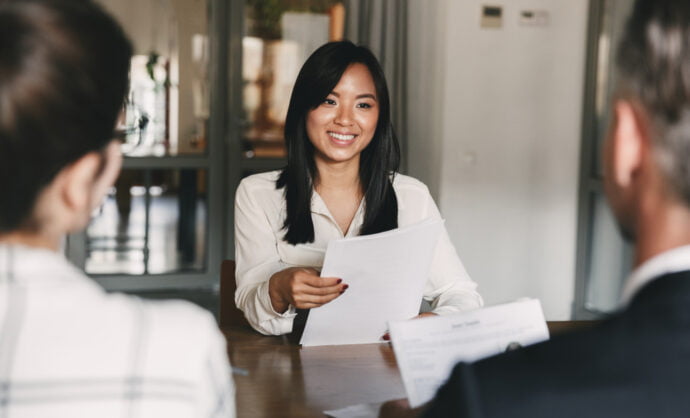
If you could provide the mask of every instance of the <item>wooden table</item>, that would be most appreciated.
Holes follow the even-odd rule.
[[[337,409],[356,404],[381,402],[386,400],[405,397],[404,389],[390,344],[371,344],[340,346],[300,347],[284,338],[263,336],[248,328],[238,328],[223,329],[228,342],[228,351],[232,366],[248,370],[248,376],[235,375],[237,407],[238,417],[323,417],[323,410]],[[590,325],[587,321],[548,322],[550,333],[555,334]]]

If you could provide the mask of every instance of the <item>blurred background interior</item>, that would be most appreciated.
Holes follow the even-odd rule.
[[[282,131],[292,86],[302,63],[313,50],[329,40],[349,39],[372,48],[384,67],[391,92],[393,119],[403,150],[403,172],[426,182],[439,206],[454,244],[488,305],[527,296],[540,298],[548,320],[587,319],[603,316],[615,309],[621,284],[630,269],[630,248],[619,237],[603,196],[599,150],[608,122],[607,106],[617,78],[612,66],[618,37],[632,2],[628,0],[597,0],[565,2],[542,0],[479,1],[369,0],[97,0],[117,17],[135,44],[129,96],[118,129],[125,158],[122,174],[85,233],[68,237],[67,256],[106,288],[155,298],[184,297],[216,313],[221,260],[234,258],[233,221],[234,191],[242,176],[282,167],[286,158]]]

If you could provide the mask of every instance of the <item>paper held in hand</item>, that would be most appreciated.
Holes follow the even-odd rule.
[[[329,243],[325,257],[321,277],[339,277],[350,286],[345,293],[329,303],[310,311],[300,343],[305,346],[370,343],[379,342],[387,330],[388,321],[408,319],[417,315],[435,251],[436,244],[443,228],[443,221],[429,219],[416,224],[377,234],[334,240]]]
[[[548,340],[549,334],[540,303],[537,299],[525,299],[519,301],[457,314],[404,321],[394,321],[390,323],[390,334],[397,362],[411,407],[415,408],[432,399],[437,390],[448,378],[455,364],[461,361],[470,362],[516,348]]]

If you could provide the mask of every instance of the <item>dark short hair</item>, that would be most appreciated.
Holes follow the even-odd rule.
[[[287,148],[288,162],[277,182],[277,188],[284,188],[287,210],[284,226],[286,233],[284,239],[291,244],[313,242],[314,234],[310,204],[313,191],[313,181],[317,176],[314,158],[314,148],[307,135],[306,120],[309,112],[319,106],[332,91],[348,67],[356,63],[363,64],[368,68],[375,86],[379,110],[378,122],[372,141],[361,153],[359,173],[360,181],[364,189],[365,211],[364,219],[360,234],[365,235],[397,228],[397,201],[392,185],[392,177],[399,167],[400,159],[400,147],[391,122],[389,93],[384,73],[377,59],[370,50],[347,41],[328,43],[320,47],[307,59],[299,73],[292,93],[285,125],[285,137]]]
[[[624,89],[632,93],[641,103],[651,118],[656,156],[663,174],[672,191],[690,207],[690,0],[637,0],[618,50],[617,63]]]
[[[0,197],[0,232],[8,232],[28,226],[38,194],[62,169],[90,152],[102,150],[112,139],[114,126],[128,88],[128,72],[132,49],[131,44],[118,24],[96,4],[89,0],[0,0]]]

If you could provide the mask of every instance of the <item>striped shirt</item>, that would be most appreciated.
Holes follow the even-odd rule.
[[[151,302],[119,294],[108,294],[60,255],[51,251],[14,245],[0,244],[0,418],[51,417],[119,417],[235,417],[234,391],[224,340],[210,314],[188,303],[177,301]]]

